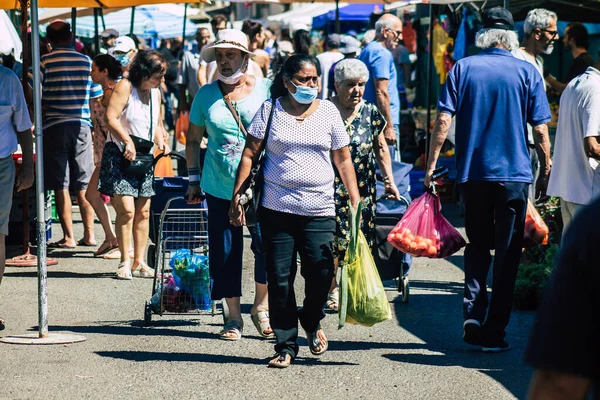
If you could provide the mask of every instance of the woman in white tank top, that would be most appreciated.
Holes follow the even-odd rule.
[[[166,136],[160,115],[161,101],[159,86],[164,80],[167,64],[159,52],[151,51],[143,51],[137,54],[130,67],[128,79],[124,79],[116,85],[107,110],[106,117],[111,131],[104,149],[100,175],[99,191],[113,198],[112,202],[117,214],[115,225],[121,256],[121,260],[117,272],[117,278],[129,280],[133,277],[154,278],[154,270],[148,266],[145,260],[145,251],[148,238],[150,199],[154,194],[153,170],[140,177],[128,174],[125,170],[124,160],[133,161],[136,157],[136,149],[132,140],[132,136],[151,141],[167,155],[170,150],[165,141]],[[129,252],[132,234],[134,238],[133,245],[134,252],[132,261]]]

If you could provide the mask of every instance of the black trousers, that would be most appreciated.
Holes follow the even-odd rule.
[[[474,319],[483,324],[482,334],[485,342],[494,342],[504,340],[505,329],[508,324],[512,307],[513,292],[521,254],[529,184],[525,183],[477,181],[470,181],[461,185],[465,208],[465,227],[469,243],[466,248],[464,258],[465,279],[463,311],[465,320]],[[492,260],[491,252],[494,248],[492,297],[488,302],[486,280]]]
[[[298,321],[307,332],[314,332],[319,328],[321,320],[325,317],[324,308],[333,275],[333,242],[336,225],[334,217],[311,217],[294,215],[261,208],[260,213],[261,227],[267,267],[270,321],[276,336],[275,352],[280,353],[288,353],[295,359],[299,349],[297,344],[298,332]],[[301,274],[305,280],[305,297],[302,308],[298,311],[294,287],[294,283],[297,271],[296,254],[300,253],[301,263]]]

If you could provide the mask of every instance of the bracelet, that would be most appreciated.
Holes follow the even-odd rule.
[[[200,172],[200,168],[189,168],[188,171],[188,173],[190,184],[193,182],[199,182],[201,178]]]

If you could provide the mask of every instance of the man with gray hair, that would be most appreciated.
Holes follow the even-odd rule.
[[[524,23],[524,30],[525,36],[521,47],[513,51],[513,55],[517,58],[528,62],[532,64],[543,79],[544,73],[544,69],[543,60],[541,54],[550,55],[554,48],[554,44],[559,38],[557,27],[557,16],[554,12],[541,8],[531,10],[528,14]],[[535,149],[532,126],[528,124],[528,145],[530,149],[530,156],[533,175],[535,180],[538,174],[539,164],[536,152],[531,150]],[[534,189],[530,186],[529,195],[530,200],[535,201]],[[546,90],[546,85],[544,81],[544,90]]]
[[[399,133],[400,103],[397,85],[397,73],[392,52],[402,39],[402,21],[393,14],[385,14],[375,23],[376,33],[376,39],[367,45],[361,52],[358,59],[364,63],[369,70],[370,76],[365,88],[364,99],[369,102],[376,105],[388,123],[384,132],[387,143],[391,146],[395,144]],[[399,153],[396,158],[399,162]]]
[[[469,241],[464,254],[465,281],[463,307],[463,339],[469,344],[481,346],[484,352],[499,352],[511,348],[504,338],[512,307],[512,298],[521,254],[529,184],[533,182],[525,131],[527,123],[534,127],[534,139],[540,162],[540,175],[536,183],[536,194],[544,196],[551,167],[550,147],[546,123],[550,120],[551,116],[542,78],[531,64],[513,57],[510,52],[518,48],[518,39],[510,11],[495,6],[484,15],[483,28],[476,36],[476,45],[483,49],[480,54],[459,60],[450,72],[438,102],[438,115],[430,143],[425,184],[429,188],[439,154],[448,132],[452,117],[456,115],[456,144],[457,180],[460,184],[465,208],[465,228]],[[486,280],[492,260],[491,249],[495,250],[493,263],[494,273],[492,297],[488,302]]]

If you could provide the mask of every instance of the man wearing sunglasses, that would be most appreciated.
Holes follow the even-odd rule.
[[[524,30],[525,36],[521,47],[513,52],[514,56],[519,59],[526,61],[533,65],[540,74],[543,80],[544,72],[544,66],[541,54],[549,55],[553,52],[555,43],[559,38],[557,27],[557,16],[555,12],[540,8],[531,10],[528,14],[524,23]],[[535,148],[533,134],[533,128],[528,124],[528,145],[530,149],[530,157],[534,181],[538,178],[539,162]],[[529,190],[529,198],[535,202],[534,194],[535,190],[534,185],[530,185]],[[546,89],[545,83],[543,88]]]
[[[397,72],[392,52],[402,39],[402,21],[397,17],[391,14],[385,14],[375,23],[376,39],[370,43],[360,52],[359,59],[369,68],[369,79],[366,85],[363,98],[368,102],[375,104],[387,122],[384,132],[385,137],[390,149],[392,157],[399,161],[399,153],[394,158],[394,146],[399,138],[400,101],[397,84]]]

